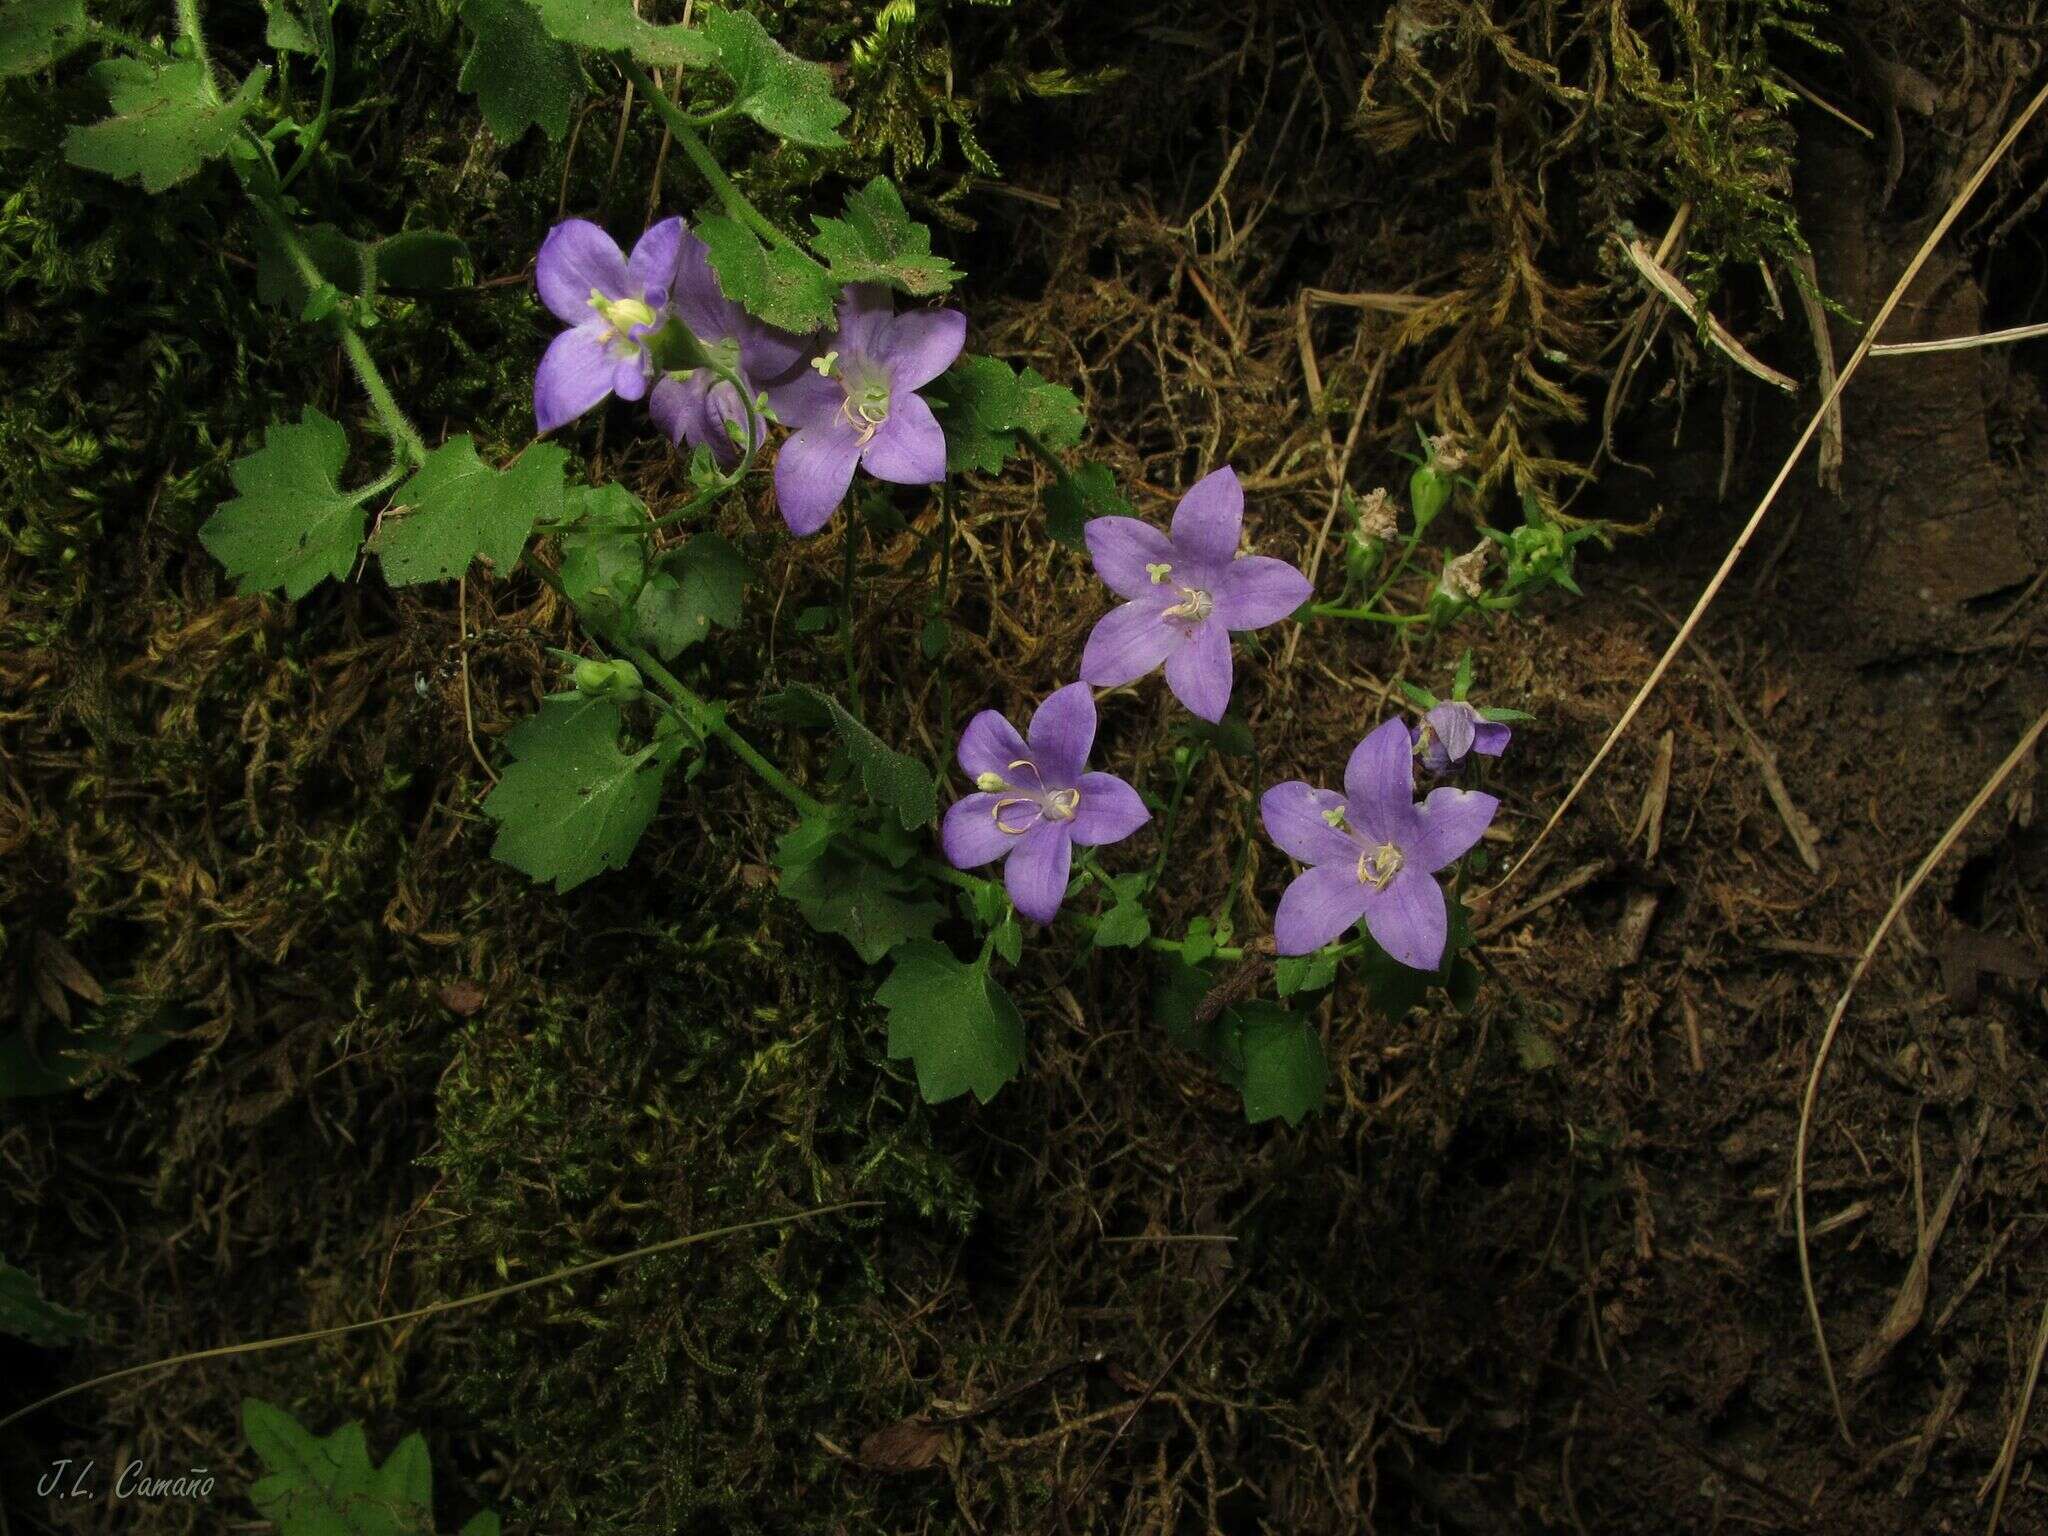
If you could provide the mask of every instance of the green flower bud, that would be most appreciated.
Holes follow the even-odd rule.
[[[611,662],[587,658],[577,663],[572,674],[572,681],[578,691],[588,696],[601,697],[607,695],[613,675]]]

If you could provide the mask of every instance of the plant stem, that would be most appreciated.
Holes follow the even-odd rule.
[[[1328,603],[1314,603],[1306,606],[1302,611],[1305,617],[1316,618],[1366,621],[1398,626],[1407,626],[1428,622],[1428,615],[1403,615],[1383,613],[1372,607],[1348,608]]]
[[[386,433],[404,456],[416,465],[424,463],[428,455],[424,441],[399,407],[360,334],[354,327],[343,323],[340,328],[343,348],[359,381],[365,389]]]
[[[728,214],[776,247],[797,250],[795,243],[772,223],[738,189],[712,155],[697,129],[698,124],[682,111],[640,64],[624,56],[617,59],[619,68],[661,116],[673,136],[718,197]]]
[[[313,0],[309,13],[316,19],[316,41],[320,48],[319,60],[322,72],[320,103],[317,114],[293,164],[280,179],[279,190],[287,189],[307,167],[324,139],[330,123],[335,80],[339,67],[331,13],[328,8],[329,0]]]
[[[200,68],[209,100],[217,104],[221,99],[215,84],[212,65],[199,16],[197,0],[177,0],[177,13],[180,31],[190,44],[194,59]]]
[[[702,735],[719,739],[766,784],[807,816],[822,815],[827,807],[796,784],[723,719],[723,713],[699,697],[646,650],[636,645],[615,640],[609,642],[661,688],[688,715],[691,725]]]

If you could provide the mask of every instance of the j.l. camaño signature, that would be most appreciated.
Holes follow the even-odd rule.
[[[212,1496],[216,1480],[205,1467],[192,1467],[175,1476],[156,1476],[149,1472],[138,1457],[122,1466],[112,1481],[112,1496],[117,1499],[198,1499]],[[48,1472],[37,1482],[37,1495],[46,1498],[94,1498],[100,1493],[99,1480],[95,1475],[96,1460],[77,1461],[66,1457],[52,1463]]]

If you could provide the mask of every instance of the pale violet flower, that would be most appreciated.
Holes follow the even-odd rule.
[[[1438,702],[1411,731],[1412,747],[1427,772],[1441,776],[1471,753],[1496,758],[1506,750],[1512,734],[1508,725],[1485,719],[1472,704],[1456,699]]]
[[[1098,719],[1089,685],[1074,682],[1048,696],[1033,715],[1024,738],[999,711],[982,711],[969,722],[958,744],[958,762],[978,788],[948,809],[942,824],[942,847],[953,866],[964,870],[1003,860],[1005,886],[1017,911],[1034,922],[1051,923],[1063,901],[1070,874],[1072,845],[1097,846],[1124,840],[1151,818],[1136,790],[1118,776],[1085,770]]]
[[[541,299],[554,316],[570,327],[553,340],[540,362],[535,379],[535,408],[538,430],[544,434],[574,419],[612,395],[634,402],[646,396],[655,371],[648,340],[664,325],[684,232],[681,218],[667,218],[647,228],[628,257],[600,227],[581,218],[558,224],[547,234],[536,260],[536,282]]]
[[[1245,498],[1234,471],[1225,465],[1189,488],[1175,509],[1170,534],[1132,517],[1091,519],[1084,531],[1099,577],[1125,602],[1097,622],[1085,645],[1080,674],[1088,683],[1107,688],[1131,682],[1163,665],[1169,689],[1192,713],[1213,723],[1224,717],[1233,686],[1229,631],[1259,629],[1289,616],[1312,596],[1312,586],[1294,566],[1277,558],[1238,555]]]

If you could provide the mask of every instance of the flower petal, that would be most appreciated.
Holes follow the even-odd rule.
[[[835,343],[842,352],[852,357],[867,358],[875,355],[882,343],[885,329],[895,316],[893,293],[885,286],[873,284],[850,285],[843,290],[838,306],[838,334]]]
[[[946,471],[946,443],[943,430],[923,397],[913,393],[898,393],[893,399],[887,420],[877,429],[860,456],[863,467],[877,479],[899,484],[922,485],[942,482]]]
[[[1443,892],[1433,877],[1412,865],[1403,868],[1382,891],[1365,884],[1360,887],[1368,896],[1364,914],[1368,929],[1382,948],[1400,964],[1424,971],[1435,971],[1440,966],[1447,935],[1447,910]]]
[[[587,412],[611,393],[615,371],[614,362],[601,339],[601,328],[595,326],[570,329],[558,335],[546,350],[535,374],[535,408],[538,431],[545,434]]]
[[[745,313],[722,293],[710,262],[708,246],[695,233],[684,232],[679,239],[670,301],[673,308],[692,334],[703,340],[716,342],[732,335]],[[636,245],[633,260],[639,261],[642,246]]]
[[[1283,956],[1309,954],[1342,936],[1364,914],[1371,887],[1357,880],[1354,868],[1333,864],[1314,866],[1295,878],[1286,889],[1275,913],[1274,934],[1276,951]]]
[[[1444,757],[1454,764],[1472,751],[1475,739],[1476,710],[1469,704],[1456,700],[1448,700],[1435,705],[1426,714],[1425,723],[1441,745]]]
[[[1219,572],[1235,557],[1241,533],[1244,501],[1242,489],[1233,469],[1227,465],[1206,476],[1188,490],[1177,505],[1172,520],[1172,540],[1182,563],[1208,566]]]
[[[1343,864],[1354,870],[1361,850],[1355,842],[1325,817],[1329,811],[1344,811],[1344,797],[1334,791],[1316,788],[1302,781],[1291,781],[1269,788],[1260,799],[1261,816],[1269,838],[1287,855],[1306,864]]]
[[[1478,843],[1497,812],[1500,801],[1488,793],[1444,787],[1433,790],[1416,810],[1417,829],[1400,845],[1408,866],[1433,873],[1448,866]]]
[[[1503,723],[1485,720],[1482,716],[1475,724],[1472,750],[1480,755],[1494,757],[1501,756],[1509,744],[1512,733],[1510,727]]]
[[[556,225],[545,238],[536,259],[536,283],[542,301],[557,318],[570,325],[578,325],[594,317],[589,302],[593,289],[612,299],[628,297],[627,263],[617,244],[598,225],[577,218]]]
[[[631,297],[640,297],[657,310],[666,307],[678,281],[679,261],[685,238],[684,224],[680,217],[669,217],[648,227],[637,240],[626,265]]]
[[[1154,582],[1148,567],[1171,566],[1174,560],[1173,545],[1164,532],[1134,517],[1098,517],[1087,522],[1083,531],[1098,575],[1114,593],[1128,600],[1149,600],[1174,590],[1165,582]]]
[[[820,375],[815,368],[805,365],[780,383],[766,386],[770,404],[781,422],[792,429],[799,430],[841,418],[846,402],[845,387],[840,380]]]
[[[1110,611],[1094,626],[1085,645],[1080,670],[1081,679],[1097,687],[1113,687],[1132,682],[1159,667],[1182,645],[1185,632],[1162,616],[1162,605],[1152,602],[1128,602]]]
[[[1026,730],[1030,753],[1047,788],[1064,788],[1074,786],[1084,770],[1096,731],[1097,717],[1091,687],[1084,681],[1066,685],[1052,693],[1038,706]]]
[[[1228,631],[1213,617],[1190,630],[1186,641],[1167,657],[1164,668],[1167,685],[1184,706],[1197,716],[1213,723],[1221,720],[1227,708],[1232,688],[1232,657]]]
[[[1002,858],[1016,847],[1019,838],[1002,831],[996,824],[995,807],[999,796],[992,793],[975,793],[964,797],[949,808],[942,821],[941,840],[946,857],[954,867],[962,869],[976,868]]]
[[[1151,814],[1136,790],[1121,778],[1103,771],[1080,775],[1077,786],[1081,797],[1071,827],[1072,840],[1086,848],[1118,842],[1131,835],[1151,819]]]
[[[956,752],[959,765],[970,779],[978,779],[983,773],[994,773],[1009,782],[1012,764],[1029,758],[1030,752],[1023,739],[1008,719],[997,710],[983,710],[972,718],[960,737]]]
[[[805,339],[743,315],[739,322],[740,358],[742,374],[760,390],[793,377],[799,369],[816,374],[806,367],[811,345]]]
[[[1405,849],[1417,821],[1414,806],[1414,764],[1410,731],[1397,716],[1379,724],[1355,748],[1345,770],[1345,788],[1349,815],[1356,830],[1375,843],[1393,843]]]
[[[655,382],[648,397],[648,412],[674,445],[680,447],[686,440],[693,446],[705,440],[707,429],[705,420],[706,392],[702,378],[695,374],[683,380],[666,374]]]
[[[806,537],[822,528],[845,498],[861,449],[858,432],[847,422],[836,420],[798,430],[781,445],[774,470],[778,505],[791,532]]]
[[[870,357],[888,371],[893,391],[899,394],[917,389],[944,373],[958,357],[964,345],[968,317],[958,309],[912,310],[876,327]]]
[[[1313,594],[1313,587],[1298,569],[1286,561],[1271,557],[1247,556],[1230,562],[1213,593],[1214,616],[1227,630],[1254,630],[1280,621],[1299,609]]]
[[[615,362],[611,388],[622,400],[638,401],[647,394],[649,387],[647,364],[644,354],[636,353]]]
[[[1019,914],[1039,923],[1050,923],[1056,916],[1064,898],[1071,867],[1071,824],[1041,820],[1020,836],[1009,839],[1014,845],[1005,865],[1005,886]]]

